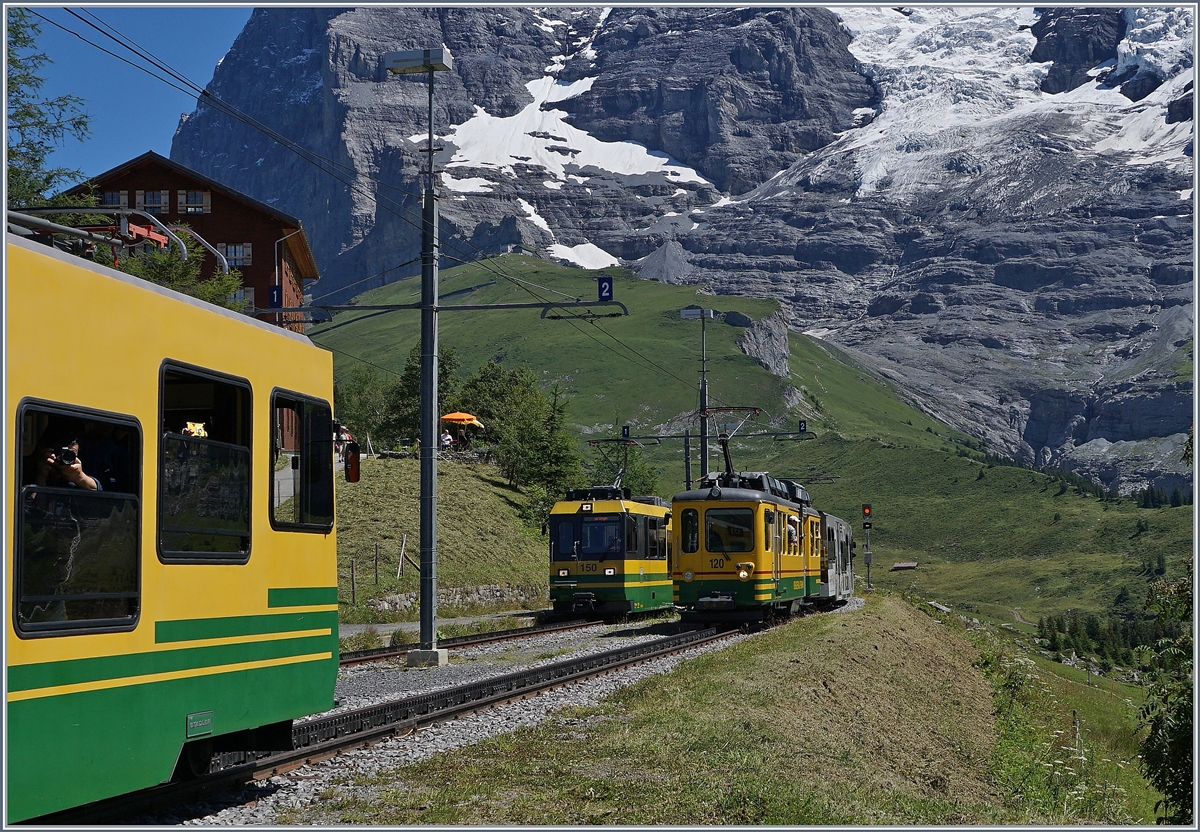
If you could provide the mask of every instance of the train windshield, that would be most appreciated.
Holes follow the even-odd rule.
[[[738,553],[753,551],[753,511],[749,509],[710,509],[705,512],[706,540],[706,547],[709,552],[720,553]]]
[[[591,515],[583,518],[580,551],[581,557],[601,558],[606,555],[620,554],[623,552],[621,515]]]

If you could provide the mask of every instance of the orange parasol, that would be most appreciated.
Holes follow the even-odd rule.
[[[458,424],[475,426],[480,428],[484,427],[480,421],[472,414],[461,412],[454,412],[442,416],[441,420]]]

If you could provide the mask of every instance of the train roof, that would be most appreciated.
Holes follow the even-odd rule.
[[[243,325],[252,326],[267,332],[306,344],[313,345],[307,336],[198,299],[95,262],[62,251],[52,246],[30,240],[6,231],[5,243],[89,272],[135,286],[140,289],[167,297],[201,310],[235,320]]]
[[[812,506],[812,500],[805,487],[791,480],[774,478],[765,472],[726,472],[718,474],[711,474],[702,479],[699,488],[675,494],[673,501],[721,500],[734,501],[778,501],[801,507]]]

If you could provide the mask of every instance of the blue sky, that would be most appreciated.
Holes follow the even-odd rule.
[[[86,175],[96,175],[150,150],[169,156],[171,140],[181,114],[195,110],[195,99],[46,22],[35,18],[41,29],[38,49],[52,61],[40,71],[46,82],[41,92],[45,98],[69,93],[84,99],[84,109],[92,117],[91,137],[83,142],[70,139],[50,157],[51,165],[83,170]],[[211,79],[216,66],[233,43],[253,11],[251,6],[141,6],[117,7],[88,6],[86,10],[203,88]],[[66,7],[32,7],[31,11],[86,37],[89,41],[144,66],[143,62],[68,12]],[[68,7],[80,14],[81,7]]]

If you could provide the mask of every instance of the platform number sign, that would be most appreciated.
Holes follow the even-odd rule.
[[[613,288],[613,277],[610,275],[602,275],[597,278],[598,290],[598,301],[603,302],[611,301],[614,299]]]
[[[630,439],[630,427],[627,425],[622,425],[622,439]]]
[[[807,432],[807,421],[802,419],[798,423],[798,433],[803,434]]]
[[[273,285],[269,287],[268,300],[268,306],[273,309],[282,308],[283,304],[283,287],[280,285]]]

